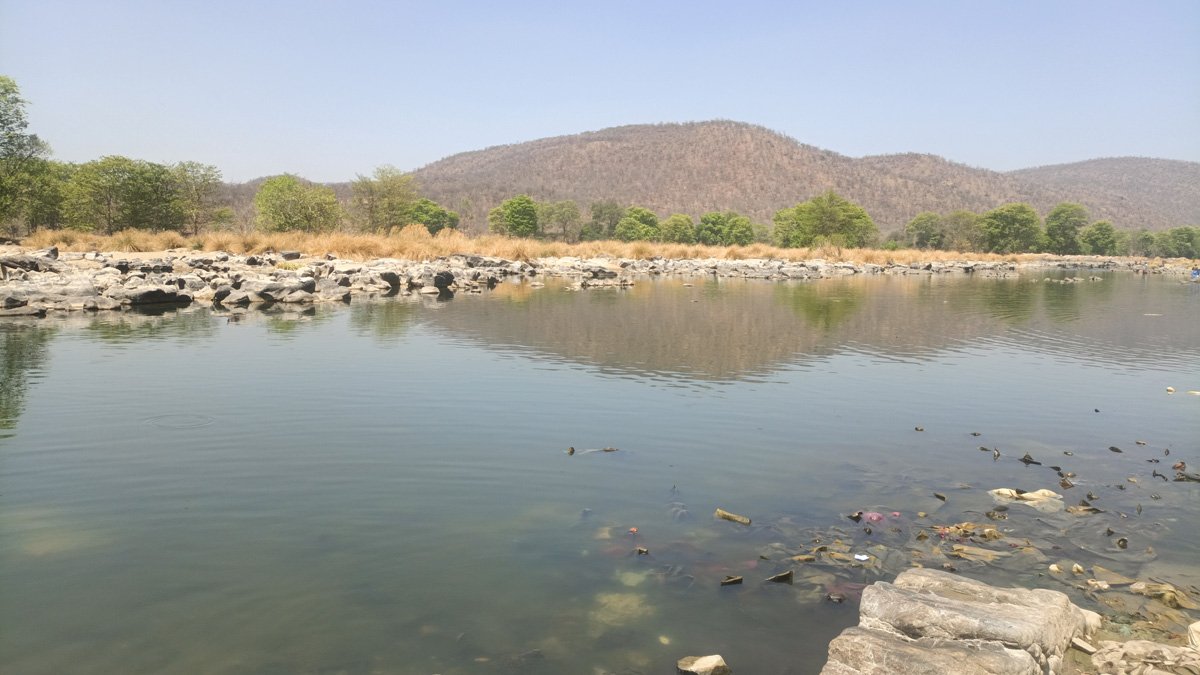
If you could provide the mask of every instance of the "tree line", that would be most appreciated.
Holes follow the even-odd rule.
[[[768,225],[734,211],[710,211],[698,218],[677,212],[664,218],[644,207],[603,200],[590,203],[586,221],[580,205],[571,200],[538,202],[525,193],[503,200],[487,214],[488,230],[501,235],[569,241],[616,240],[728,246],[760,242],[788,248],[830,245],[859,248],[873,246],[1007,253],[1033,252],[1147,255],[1200,258],[1200,227],[1180,227],[1160,232],[1116,230],[1108,221],[1091,222],[1087,209],[1076,203],[1060,203],[1042,220],[1032,205],[1009,203],[986,212],[922,213],[884,241],[866,209],[830,191],[776,212]],[[77,164],[52,160],[49,144],[29,131],[24,101],[14,80],[0,75],[0,224],[11,234],[45,228],[66,228],[108,234],[127,229],[197,231],[204,229],[230,229],[238,219],[230,203],[221,199],[224,185],[218,168],[190,160],[167,165],[115,155]],[[252,221],[240,225],[267,231],[328,231],[341,228],[381,234],[412,224],[424,225],[431,234],[460,227],[460,215],[421,195],[413,175],[390,166],[381,166],[368,176],[358,175],[342,200],[331,187],[286,174],[265,179],[254,194]]]
[[[235,220],[234,209],[220,199],[224,184],[218,167],[191,161],[163,164],[114,155],[78,164],[51,159],[50,145],[29,131],[25,105],[14,79],[0,75],[0,223],[10,235],[41,229],[66,228],[109,235],[125,229],[191,231],[231,228]],[[349,203],[340,202],[332,188],[288,174],[267,178],[254,195],[253,227],[266,231],[327,231],[342,227],[380,233],[415,223],[423,225],[432,233],[459,226],[459,215],[420,195],[412,176],[386,165],[369,176],[359,176],[352,182]]]
[[[1156,232],[1145,230],[1119,231],[1107,220],[1092,221],[1086,208],[1078,203],[1063,202],[1054,207],[1042,221],[1034,208],[1024,203],[1009,203],[981,214],[960,210],[945,214],[929,212],[919,214],[906,225],[902,239],[893,239],[890,243],[902,242],[914,248],[1001,253],[1042,252],[1062,255],[1086,254],[1099,255],[1129,255],[1200,258],[1200,227],[1187,226]]]

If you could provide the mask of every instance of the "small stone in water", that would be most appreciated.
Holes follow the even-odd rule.
[[[1073,456],[1074,453],[1071,451],[1064,451],[1063,454],[1067,456]]]
[[[1122,453],[1123,451],[1118,447],[1114,446],[1110,446],[1109,449],[1111,452],[1118,453]]]
[[[663,645],[669,645],[671,641],[670,638],[664,635],[660,635],[657,640]]]
[[[934,492],[933,496],[943,502],[947,501],[947,497],[943,494]]]
[[[836,604],[842,604],[845,600],[845,596],[839,593],[829,593],[826,595],[826,599]]]
[[[1116,545],[1121,549],[1127,549],[1128,545],[1128,539],[1123,537],[1116,540]]]
[[[914,427],[914,430],[919,432],[923,432],[924,430],[924,428],[920,426],[916,426],[918,427]]]

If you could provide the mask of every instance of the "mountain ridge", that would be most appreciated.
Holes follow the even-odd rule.
[[[575,200],[587,220],[589,203],[604,200],[646,207],[662,216],[683,212],[695,218],[706,212],[734,210],[768,224],[775,212],[830,189],[863,206],[884,232],[901,228],[918,213],[929,211],[944,213],[960,209],[983,212],[1008,202],[1028,202],[1044,216],[1059,202],[1078,202],[1087,207],[1094,220],[1107,219],[1119,228],[1159,230],[1200,223],[1200,162],[1138,157],[1101,158],[1001,172],[972,166],[929,153],[911,152],[853,157],[805,143],[767,127],[729,120],[677,123],[633,124],[465,151],[435,161],[412,171],[424,195],[462,214],[464,229],[485,230],[487,212],[506,198],[525,193],[540,201]],[[343,198],[349,195],[349,183],[332,184]]]

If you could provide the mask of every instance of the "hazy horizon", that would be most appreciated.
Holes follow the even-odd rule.
[[[931,2],[845,6],[758,2],[733,9],[721,3],[607,3],[599,8],[530,1],[511,8],[465,2],[437,4],[283,2],[178,4],[131,0],[102,2],[0,0],[0,73],[15,78],[29,104],[30,129],[50,143],[58,160],[85,161],[113,153],[165,163],[190,160],[216,165],[231,183],[289,171],[320,182],[346,181],[386,163],[408,171],[462,152],[620,126],[724,119],[760,125],[811,145],[852,157],[913,152],[938,155],[961,164],[1000,171],[1126,155],[1200,162],[1200,3],[1016,2],[992,6]]]

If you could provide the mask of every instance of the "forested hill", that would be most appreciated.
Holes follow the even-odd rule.
[[[1025,201],[1044,214],[1062,200],[1084,203],[1095,219],[1110,219],[1117,227],[1160,229],[1200,223],[1200,163],[1134,158],[1106,159],[1004,173],[974,168],[922,153],[852,158],[805,144],[762,127],[730,121],[709,122],[626,126],[456,154],[415,171],[423,194],[463,214],[464,225],[483,228],[488,210],[514,194],[525,193],[541,201],[574,199],[585,210],[590,202],[604,200],[644,206],[664,216],[677,212],[697,216],[704,212],[730,209],[750,215],[756,221],[769,222],[774,213],[830,188],[865,207],[883,231],[901,227],[920,212],[964,209],[981,212],[1007,202]]]
[[[1066,192],[1082,192],[1093,191],[1121,199],[1131,211],[1160,212],[1174,226],[1200,224],[1200,163],[1172,160],[1130,157],[1096,159],[1080,162],[1023,169],[1007,174],[1024,182]]]

